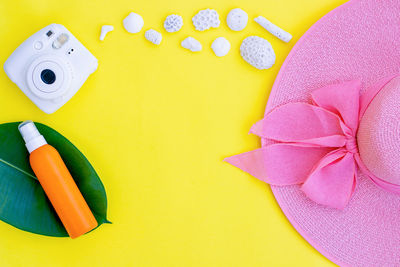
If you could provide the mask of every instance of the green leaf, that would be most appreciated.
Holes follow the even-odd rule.
[[[49,236],[64,237],[68,236],[66,231],[45,194],[30,166],[29,161],[29,155],[18,129],[19,122],[0,124],[0,220],[12,225],[20,229],[34,233]],[[107,201],[105,189],[100,179],[92,166],[82,153],[70,142],[60,134],[51,128],[39,123],[35,123],[40,133],[44,136],[48,143],[57,149],[61,156],[99,224],[110,223],[106,218],[107,206]]]

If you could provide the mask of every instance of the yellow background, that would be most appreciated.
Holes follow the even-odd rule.
[[[72,141],[89,159],[102,179],[107,191],[109,203],[109,218],[114,224],[101,226],[98,230],[76,240],[45,237],[23,232],[0,221],[0,266],[232,266],[334,266],[315,250],[294,230],[281,211],[267,185],[224,162],[222,158],[259,147],[259,138],[246,134],[252,124],[262,118],[268,95],[281,65],[292,47],[305,31],[322,16],[346,0],[164,0],[157,1],[113,0],[90,1],[76,0],[1,0],[0,5],[0,60],[1,66],[19,44],[36,31],[53,22],[64,24],[99,60],[99,67],[72,100],[54,114],[43,114],[0,70],[0,123],[30,119],[44,123],[56,129]],[[240,42],[248,35],[258,35],[269,40],[275,49],[278,61],[272,69],[259,71],[242,60],[239,53]],[[202,8],[214,8],[219,12],[222,23],[219,28],[203,32],[195,31],[190,19]],[[263,15],[295,36],[289,44],[282,43],[251,20],[258,15]],[[225,22],[226,14],[234,7],[242,7],[249,15],[249,24],[242,32],[230,31]],[[130,35],[122,28],[122,19],[132,11],[141,14],[146,22],[142,32]],[[172,12],[184,17],[184,27],[179,33],[169,34],[162,27],[163,19]],[[233,44],[230,53],[222,58],[215,57],[210,47],[212,41],[219,36],[225,36]],[[180,47],[180,41],[190,35],[201,41],[204,49],[199,53],[192,53]],[[163,33],[163,43],[158,47],[144,40],[144,31],[153,28]],[[104,24],[116,26],[103,43],[98,40],[100,27]]]

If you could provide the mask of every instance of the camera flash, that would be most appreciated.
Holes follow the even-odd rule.
[[[67,34],[63,33],[64,34],[59,35],[56,40],[52,43],[53,48],[58,49],[62,47],[68,40],[69,38]]]

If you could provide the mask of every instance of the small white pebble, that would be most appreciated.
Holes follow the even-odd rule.
[[[157,32],[156,30],[150,29],[145,32],[145,38],[152,43],[158,45],[160,44],[162,40],[162,36],[161,33]]]
[[[260,16],[254,19],[255,23],[256,22],[269,32],[278,38],[285,42],[289,42],[292,38],[292,35],[272,23],[264,17]]]
[[[170,33],[179,31],[182,28],[183,24],[183,20],[181,16],[173,14],[168,16],[167,17],[164,22],[164,27],[167,32],[171,32]]]
[[[230,11],[227,17],[227,24],[230,29],[235,31],[239,31],[243,30],[246,26],[248,21],[248,15],[246,12],[239,8],[235,8]]]
[[[105,38],[108,32],[110,32],[114,30],[114,27],[111,25],[103,25],[101,29],[100,39],[102,42]]]
[[[197,40],[191,37],[188,37],[181,42],[181,46],[193,52],[197,52],[202,50],[202,47],[201,43]]]
[[[243,59],[251,65],[259,69],[267,69],[271,67],[275,64],[276,57],[273,49],[271,45],[267,40],[257,36],[251,36],[244,39],[240,47],[240,53]]]
[[[192,19],[193,24],[197,31],[203,31],[211,28],[217,28],[221,25],[220,24],[219,16],[216,10],[210,9],[206,9],[204,10],[200,10]]]
[[[216,56],[221,57],[227,55],[230,50],[231,46],[230,42],[225,38],[224,37],[220,37],[216,39],[215,39],[211,46],[211,47],[214,52]]]
[[[136,33],[140,32],[144,24],[144,20],[143,19],[140,15],[133,12],[131,12],[123,21],[123,25],[126,30],[130,33]]]

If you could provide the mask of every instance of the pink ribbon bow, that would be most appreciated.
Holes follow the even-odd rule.
[[[344,83],[328,86],[317,90],[312,93],[313,104],[301,103],[292,103],[284,105],[273,110],[251,128],[251,132],[263,138],[271,139],[277,143],[253,151],[227,158],[227,162],[249,173],[259,179],[273,185],[286,185],[301,184],[301,188],[310,199],[320,204],[339,209],[345,208],[355,189],[357,177],[357,166],[362,165],[358,152],[356,138],[357,129],[359,124],[360,96],[361,83],[357,81],[350,81]]]

